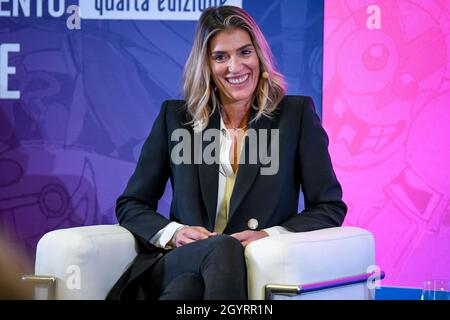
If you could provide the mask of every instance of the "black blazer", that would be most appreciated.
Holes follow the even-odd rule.
[[[240,164],[230,202],[229,221],[223,233],[230,234],[248,229],[248,219],[255,218],[258,222],[258,230],[274,226],[282,226],[291,231],[300,232],[339,226],[343,223],[347,208],[342,199],[342,190],[333,170],[328,151],[328,138],[315,111],[312,98],[302,96],[285,96],[271,118],[265,116],[250,124],[249,128],[260,129],[279,129],[279,171],[273,175],[264,175],[258,174],[263,166],[259,158],[256,164]],[[164,103],[149,136],[145,142],[135,170],[124,192],[117,200],[116,212],[119,224],[131,231],[142,246],[142,254],[138,256],[132,268],[125,273],[112,292],[111,298],[117,297],[123,289],[153,264],[157,256],[163,254],[163,250],[149,244],[149,240],[172,220],[184,224],[194,226],[203,226],[212,232],[214,227],[217,202],[219,164],[173,164],[170,157],[172,149],[178,142],[170,139],[172,132],[178,128],[186,128],[192,136],[193,129],[185,123],[190,119],[183,106],[185,101],[171,100]],[[169,220],[157,212],[157,204],[163,193],[168,179],[170,179],[173,191]],[[220,129],[220,115],[217,109],[211,116],[207,128]],[[300,187],[304,194],[305,208],[299,215],[297,211]],[[248,156],[249,144],[247,138],[243,144]],[[253,108],[250,119],[256,114]],[[203,149],[210,142],[203,142]]]

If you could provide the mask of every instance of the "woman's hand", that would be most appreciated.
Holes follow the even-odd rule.
[[[232,234],[231,236],[235,238],[240,241],[244,248],[250,243],[256,240],[269,236],[267,232],[263,231],[244,230],[246,231],[244,231]]]
[[[185,226],[176,231],[170,242],[172,247],[179,247],[192,242],[209,238],[209,237],[217,235],[217,233],[209,231],[203,227],[197,226],[192,227],[190,226]]]

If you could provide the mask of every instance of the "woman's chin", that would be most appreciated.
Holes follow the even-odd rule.
[[[231,103],[238,102],[242,102],[251,100],[252,94],[240,92],[234,92],[228,94],[229,100]]]

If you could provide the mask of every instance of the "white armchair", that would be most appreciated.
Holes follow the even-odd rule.
[[[288,234],[263,238],[248,245],[245,251],[248,271],[248,294],[250,299],[373,299],[373,291],[367,285],[366,279],[370,276],[367,272],[369,266],[374,265],[374,240],[372,234],[365,230],[353,227],[340,227],[309,232]],[[35,283],[35,299],[104,299],[110,289],[131,263],[138,252],[134,237],[125,229],[117,225],[99,225],[58,230],[45,234],[38,243],[36,256],[35,275],[23,276],[24,281]]]

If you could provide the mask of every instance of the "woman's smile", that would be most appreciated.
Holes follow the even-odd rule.
[[[242,85],[248,81],[250,74],[246,74],[241,76],[227,77],[226,79],[231,85],[236,86]]]

